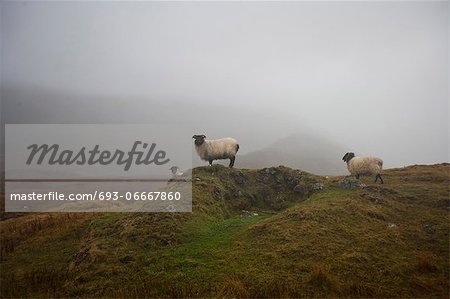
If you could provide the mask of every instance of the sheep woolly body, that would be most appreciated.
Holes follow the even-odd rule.
[[[221,159],[226,159],[231,158],[235,156],[239,147],[238,142],[236,139],[230,137],[226,138],[212,140],[207,140],[205,139],[203,144],[195,146],[197,153],[201,159],[207,161]]]
[[[381,159],[374,157],[360,157],[356,156],[351,159],[351,160],[347,162],[347,167],[349,171],[352,175],[377,175],[381,174],[383,162]]]
[[[359,176],[364,175],[370,175],[375,174],[375,184],[379,178],[382,185],[384,182],[382,176],[381,178],[381,173],[383,162],[381,159],[374,157],[358,157],[352,152],[347,152],[342,159],[344,161],[347,163],[347,167],[350,173],[356,176],[356,179],[359,179]]]

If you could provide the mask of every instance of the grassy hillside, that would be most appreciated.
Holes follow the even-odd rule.
[[[385,171],[385,185],[374,184],[371,178],[363,178],[361,186],[349,190],[344,187],[359,182],[338,177],[326,178],[280,166],[257,170],[229,169],[219,165],[194,169],[193,191],[193,213],[32,214],[0,221],[1,253],[1,298],[28,297],[241,297],[449,297],[449,163],[429,166],[413,166]]]

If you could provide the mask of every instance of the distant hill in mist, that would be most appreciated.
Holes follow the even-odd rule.
[[[301,169],[315,174],[328,175],[342,174],[346,172],[345,163],[340,159],[346,151],[340,146],[321,137],[306,133],[297,133],[279,140],[261,150],[248,153],[239,157],[236,161],[236,166],[242,168],[258,168],[283,165],[293,168]]]

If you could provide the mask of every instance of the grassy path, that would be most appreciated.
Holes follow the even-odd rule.
[[[153,258],[153,262],[147,269],[148,273],[154,275],[163,276],[167,279],[176,281],[182,283],[193,283],[201,285],[224,280],[234,270],[229,268],[228,258],[233,249],[233,240],[235,236],[244,230],[249,226],[269,217],[267,216],[254,216],[252,217],[236,217],[205,224],[199,231],[191,242],[163,249],[152,253]]]

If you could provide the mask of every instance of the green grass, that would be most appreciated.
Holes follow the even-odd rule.
[[[267,216],[254,216],[252,217],[235,217],[206,224],[195,233],[195,238],[190,242],[156,251],[152,253],[151,265],[147,268],[147,272],[151,275],[163,276],[167,279],[188,284],[203,284],[223,281],[227,276],[231,274],[229,267],[229,257],[233,252],[232,242],[236,235],[243,231],[246,227],[263,219],[267,218]]]
[[[218,165],[194,169],[193,196],[193,213],[34,214],[0,221],[1,255],[1,298],[33,297],[126,298],[165,297],[293,298],[302,297],[400,297],[405,298],[430,297],[447,298],[449,293],[449,164],[427,166],[414,166],[384,171],[385,185],[374,184],[372,178],[362,178],[367,188],[347,190],[339,186],[340,177],[327,179],[283,166],[260,170],[229,169]],[[313,186],[318,183],[325,185],[322,191],[314,191]],[[296,185],[302,186],[301,192],[292,191]],[[259,213],[250,217],[243,210]]]

